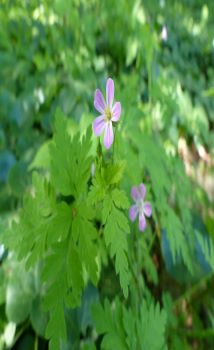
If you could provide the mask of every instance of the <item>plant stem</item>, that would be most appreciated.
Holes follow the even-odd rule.
[[[150,107],[152,103],[152,71],[151,66],[148,66],[148,90],[149,96],[148,95],[149,102]]]
[[[149,243],[148,250],[149,254],[150,254],[152,247],[156,237],[157,236],[153,235],[151,241]]]
[[[210,329],[198,330],[175,330],[179,333],[185,336],[193,338],[199,338],[201,339],[209,337],[214,337],[214,329],[212,328],[208,328]]]
[[[211,272],[200,280],[196,284],[192,286],[183,293],[178,299],[174,301],[174,308],[178,306],[182,300],[187,299],[185,300],[190,300],[195,294],[199,292],[199,290],[204,289],[204,286],[205,288],[207,282],[214,276],[213,273],[214,272]]]
[[[36,333],[35,337],[34,348],[34,350],[38,350],[38,337]]]

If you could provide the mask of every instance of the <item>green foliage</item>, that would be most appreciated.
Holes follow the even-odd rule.
[[[161,311],[159,305],[153,305],[151,302],[149,306],[143,303],[140,311],[140,317],[141,321],[138,325],[138,335],[141,339],[141,349],[150,348],[156,350],[160,349],[165,348],[165,342],[164,335],[166,324],[166,320],[167,320],[165,311]],[[155,338],[154,336],[154,329],[157,329]]]
[[[88,131],[81,141],[78,134],[72,140],[67,131],[67,123],[65,118],[57,112],[55,126],[57,131],[50,149],[51,168],[50,172],[52,183],[35,172],[33,176],[32,192],[26,194],[20,216],[19,223],[14,223],[11,230],[12,239],[10,248],[15,250],[20,260],[27,256],[26,267],[30,268],[38,261],[43,260],[42,280],[47,286],[44,301],[45,309],[51,313],[46,332],[46,337],[51,338],[50,348],[55,350],[60,348],[60,341],[66,339],[66,326],[64,316],[64,308],[78,306],[81,300],[82,292],[85,285],[83,273],[86,272],[89,279],[95,284],[97,283],[98,273],[96,257],[97,249],[95,242],[97,238],[97,232],[92,222],[94,215],[93,210],[85,200],[85,192],[90,172],[90,165],[91,159],[89,158],[91,133]],[[68,195],[72,195],[76,198],[70,204]]]
[[[125,192],[113,187],[120,181],[125,167],[124,162],[119,162],[114,164],[109,164],[104,168],[97,169],[92,188],[89,194],[89,200],[94,204],[102,201],[102,222],[104,226],[103,232],[106,246],[111,257],[115,257],[115,265],[116,273],[119,274],[120,282],[125,297],[128,297],[128,286],[130,278],[128,268],[128,261],[127,257],[128,249],[127,239],[126,235],[130,233],[128,221],[121,209],[127,209],[129,206],[129,202],[125,193]]]
[[[130,232],[128,223],[127,219],[123,213],[115,206],[117,201],[117,206],[126,206],[127,198],[125,202],[120,202],[121,196],[123,199],[123,194],[116,195],[116,202],[115,201],[115,192],[113,198],[106,197],[103,204],[104,220],[105,225],[104,232],[104,236],[106,245],[109,249],[111,257],[115,257],[115,265],[116,273],[118,273],[120,278],[120,283],[124,293],[124,297],[128,297],[129,273],[127,256],[128,248],[126,234]]]
[[[161,227],[165,228],[167,232],[167,237],[169,241],[174,261],[175,261],[176,257],[181,255],[185,263],[191,272],[192,269],[192,264],[189,247],[191,247],[193,236],[192,219],[190,210],[188,206],[184,206],[187,200],[192,201],[193,199],[191,183],[186,176],[181,162],[178,158],[168,157],[160,143],[156,141],[154,137],[145,134],[143,140],[140,133],[135,133],[134,142],[140,153],[139,155],[141,167],[146,171],[147,170],[150,176],[156,209],[160,214]],[[170,200],[172,204],[176,202],[177,207],[173,210],[169,205]],[[184,203],[183,191],[186,195]],[[140,152],[141,146],[144,150],[144,152]],[[176,211],[180,212],[180,218],[176,212]],[[130,138],[132,135],[130,132]],[[188,231],[188,237],[186,234]]]
[[[150,349],[157,350],[166,349],[165,344],[165,337],[166,323],[167,319],[165,310],[160,310],[159,304],[155,305],[151,302],[148,306],[145,300],[139,310],[139,314],[137,314],[130,309],[126,309],[119,301],[120,300],[116,299],[112,305],[105,299],[104,308],[99,304],[93,306],[93,315],[98,333],[104,335],[101,345],[103,349],[109,350],[115,348],[123,350],[128,349]],[[154,335],[154,329],[155,331],[155,338]]]
[[[91,135],[91,131],[88,130],[86,135],[80,142],[80,135],[78,134],[71,140],[70,136],[67,131],[67,123],[66,119],[62,119],[59,109],[56,113],[55,127],[56,133],[55,131],[54,142],[50,146],[51,168],[51,172],[54,185],[57,191],[66,196],[72,195],[76,198],[83,192],[85,188],[84,188],[89,178],[90,173],[90,169],[91,159],[88,155],[91,146],[90,141]],[[59,159],[61,166],[61,171],[59,171]]]
[[[213,116],[214,102],[212,98],[214,77],[213,60],[214,1],[177,1],[168,2],[152,0],[148,2],[134,1],[65,0],[43,1],[2,0],[0,6],[0,81],[0,231],[0,350],[13,349],[48,349],[56,350],[85,349],[161,349],[214,349],[213,329],[212,274],[214,270],[213,221]],[[122,112],[120,122],[114,124],[114,145],[108,152],[102,146],[102,139],[97,143],[91,127],[94,117],[93,96],[96,88],[104,89],[105,80],[110,76],[115,80],[115,98],[121,102]],[[148,219],[145,233],[138,233],[138,217],[133,224],[128,218],[128,211],[132,201],[129,195],[132,185],[146,184],[146,199],[152,204],[152,217]],[[162,36],[163,25],[167,30],[167,39]],[[104,307],[100,304],[92,305],[99,300],[105,300]]]
[[[210,266],[213,272],[214,268],[214,246],[213,241],[211,237],[204,237],[200,234],[197,231],[197,238],[200,245],[202,251],[204,255],[204,257],[206,261]]]
[[[9,238],[6,234],[6,241],[11,243],[10,248],[15,250],[20,260],[26,257],[26,268],[30,268],[37,262],[42,260],[42,280],[46,287],[46,292],[44,296],[44,302],[45,310],[49,312],[50,316],[46,332],[46,337],[51,339],[50,344],[50,349],[60,349],[60,341],[65,341],[67,332],[63,309],[80,305],[82,292],[89,278],[96,286],[98,279],[98,247],[96,242],[98,238],[98,233],[92,221],[95,217],[94,205],[91,205],[86,196],[87,187],[92,159],[89,155],[91,146],[91,134],[90,129],[81,139],[79,134],[71,138],[68,132],[68,122],[59,110],[56,115],[55,128],[56,132],[50,145],[50,180],[34,172],[31,192],[26,194],[18,223],[13,223]],[[119,276],[121,286],[126,297],[128,296],[129,274],[127,254],[128,254],[128,247],[126,235],[130,232],[128,221],[122,210],[127,209],[129,205],[125,192],[114,186],[120,181],[125,165],[121,162],[100,169],[100,177],[104,184],[105,192],[103,198],[102,222],[104,226],[103,231],[104,239],[111,258],[115,258],[115,266],[116,272]],[[93,196],[94,204],[99,201],[99,196]],[[92,192],[96,190],[92,188]]]

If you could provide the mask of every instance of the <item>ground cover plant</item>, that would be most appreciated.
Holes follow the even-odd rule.
[[[213,71],[214,51],[213,35],[214,23],[214,3],[210,1],[129,1],[69,0],[39,1],[2,0],[0,7],[0,80],[0,349],[37,350],[100,349],[151,350],[214,349],[214,313],[213,290],[214,254],[214,133]]]

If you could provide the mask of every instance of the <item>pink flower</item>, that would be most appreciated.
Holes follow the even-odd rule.
[[[104,130],[104,146],[108,149],[110,148],[114,140],[113,126],[111,122],[118,122],[120,118],[121,112],[121,106],[120,102],[115,102],[113,106],[114,94],[114,81],[109,77],[106,84],[106,102],[100,90],[98,88],[95,92],[94,105],[96,109],[101,115],[94,120],[93,126],[94,134],[99,137]]]
[[[135,204],[134,205],[130,207],[129,214],[130,220],[133,221],[135,220],[138,214],[139,214],[139,229],[140,231],[144,231],[146,227],[146,221],[145,216],[149,218],[152,214],[152,211],[151,206],[149,202],[145,202],[144,199],[146,194],[146,190],[145,186],[142,182],[138,187],[134,186],[133,186],[131,191],[131,195],[135,202]]]

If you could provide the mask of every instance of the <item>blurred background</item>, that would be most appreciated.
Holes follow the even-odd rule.
[[[1,0],[0,5],[0,349],[10,349],[27,350],[38,347],[39,338],[43,338],[47,315],[40,313],[41,305],[39,297],[35,297],[36,269],[31,275],[27,274],[22,266],[6,252],[1,242],[1,234],[5,223],[17,210],[22,204],[23,195],[31,182],[31,172],[42,153],[36,154],[39,148],[45,149],[47,140],[52,136],[53,120],[57,106],[69,117],[74,128],[84,120],[91,123],[96,114],[93,105],[94,92],[97,87],[104,88],[106,79],[110,76],[115,80],[117,100],[121,101],[124,113],[122,122],[131,128],[137,118],[141,118],[145,129],[156,132],[162,141],[167,154],[178,154],[184,163],[187,175],[199,184],[203,190],[200,206],[203,222],[199,220],[204,230],[214,237],[214,107],[214,1],[194,0],[152,0],[148,1],[132,0],[105,1],[93,0]],[[84,309],[75,316],[79,327],[78,336],[86,330],[88,319],[88,301],[91,295],[96,299],[96,293],[89,288]],[[47,343],[41,340],[39,349],[47,349]],[[208,320],[214,325],[214,302],[213,312]],[[168,269],[172,268],[168,260]]]

